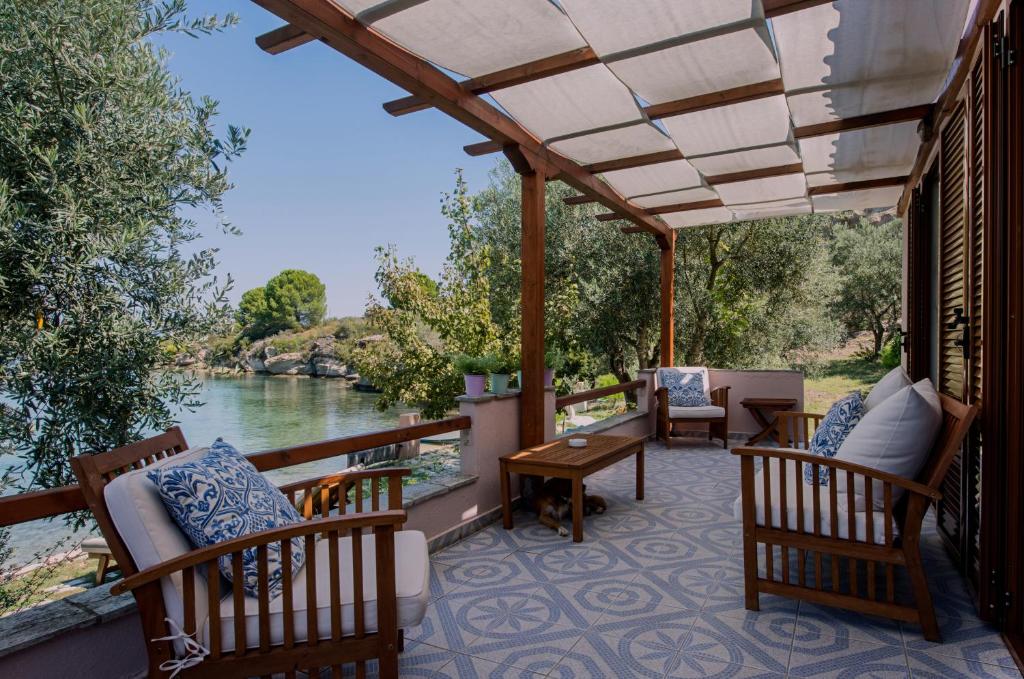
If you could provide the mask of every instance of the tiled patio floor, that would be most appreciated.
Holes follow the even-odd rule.
[[[557,678],[706,677],[1021,677],[999,636],[976,618],[969,597],[930,528],[925,553],[945,643],[924,642],[917,628],[762,594],[760,613],[748,613],[743,606],[740,528],[731,511],[738,490],[739,464],[727,451],[689,443],[667,451],[653,444],[648,447],[646,501],[634,501],[632,459],[588,479],[588,492],[604,495],[610,512],[587,518],[584,543],[576,545],[520,513],[511,532],[495,524],[433,556],[432,600],[422,626],[408,630],[402,677],[553,677]]]

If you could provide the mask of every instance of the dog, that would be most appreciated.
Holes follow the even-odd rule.
[[[565,479],[551,478],[531,497],[530,506],[537,513],[539,522],[555,531],[562,537],[568,536],[568,531],[560,522],[565,518],[571,515],[571,482]],[[586,494],[585,484],[583,488],[584,508],[584,515],[603,514],[607,509],[607,502],[600,496]]]

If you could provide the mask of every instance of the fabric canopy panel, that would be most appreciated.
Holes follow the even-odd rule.
[[[638,196],[630,198],[630,202],[645,209],[717,199],[717,193],[708,187],[697,187],[690,189]]]
[[[648,122],[554,142],[550,145],[552,149],[582,164],[588,164],[676,149],[674,142],[656,127]]]
[[[742,221],[775,217],[795,216],[812,213],[812,205],[810,200],[806,198],[795,198],[778,201],[772,201],[731,207],[737,221]]]
[[[776,17],[772,22],[786,89],[795,125],[800,126],[933,102],[940,91],[957,50],[970,0],[908,0],[888,1],[839,0]]]
[[[701,186],[702,181],[698,172],[685,160],[677,160],[657,164],[607,172],[603,174],[604,179],[623,196],[632,196],[650,193],[657,193],[679,189],[693,188]]]
[[[548,0],[471,0],[432,0],[414,5],[371,24],[374,29],[424,58],[444,68],[469,77],[474,77],[587,46],[585,42],[568,18]]]
[[[800,162],[800,157],[794,146],[786,144],[729,152],[700,156],[692,156],[688,158],[693,166],[707,176],[711,176],[795,164]]]
[[[621,60],[609,61],[609,67],[629,87],[646,101],[655,104],[686,98],[779,78],[779,71],[766,25],[762,20],[756,28],[751,27]]]
[[[749,0],[713,0],[709,2],[700,2],[673,0],[647,0],[643,2],[629,3],[618,0],[561,0],[561,5],[598,55],[604,57],[676,38],[717,29],[727,25],[763,16],[760,2]]]
[[[713,208],[667,213],[661,216],[668,225],[673,228],[682,228],[731,222],[734,218],[732,212],[726,207]]]
[[[382,0],[333,0],[339,5],[343,7],[344,9],[357,18],[359,14],[363,11],[382,4]]]
[[[911,170],[920,145],[916,121],[912,121],[802,139],[799,143],[809,185],[815,186],[887,177],[906,176]]]
[[[770,201],[806,197],[806,181],[803,174],[789,174],[780,176],[748,180],[717,185],[715,188],[724,203],[730,206],[761,203]]]
[[[813,196],[812,201],[815,212],[827,212],[847,210],[859,210],[871,208],[885,208],[893,206],[898,202],[902,192],[902,186],[892,186],[839,193],[823,194]]]
[[[566,135],[640,121],[642,115],[631,92],[602,64],[595,65],[493,92],[492,96],[509,114],[539,138],[548,140]]]
[[[791,132],[790,118],[785,96],[778,95],[741,103],[718,107],[665,118],[662,122],[685,155],[692,156],[756,147],[782,144],[790,140]]]

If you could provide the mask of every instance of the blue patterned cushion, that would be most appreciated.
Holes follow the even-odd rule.
[[[863,397],[860,392],[852,392],[847,396],[835,402],[822,420],[810,442],[808,453],[829,458],[834,457],[845,439],[861,419],[865,412]],[[828,485],[829,471],[827,467],[818,467],[820,484]],[[813,467],[809,465],[804,467],[805,482],[813,485]]]
[[[658,382],[660,387],[665,387],[668,391],[669,405],[673,407],[694,407],[712,405],[705,395],[703,375],[700,371],[684,372],[674,368],[658,368]]]
[[[149,479],[153,481],[169,514],[196,547],[204,547],[234,538],[301,522],[302,517],[279,490],[275,487],[243,456],[232,446],[219,438],[205,454],[186,463],[158,468],[148,473]],[[282,586],[281,542],[268,544],[268,579],[271,599],[278,594]],[[257,549],[253,547],[243,552],[244,589],[248,595],[258,595]],[[292,539],[291,560],[294,575],[304,564],[304,546],[302,540]],[[230,554],[219,559],[219,570],[229,581],[232,577],[232,567]]]

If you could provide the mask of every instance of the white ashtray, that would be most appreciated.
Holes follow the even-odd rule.
[[[582,448],[587,446],[587,439],[583,438],[570,438],[568,441],[568,446],[575,448]]]

